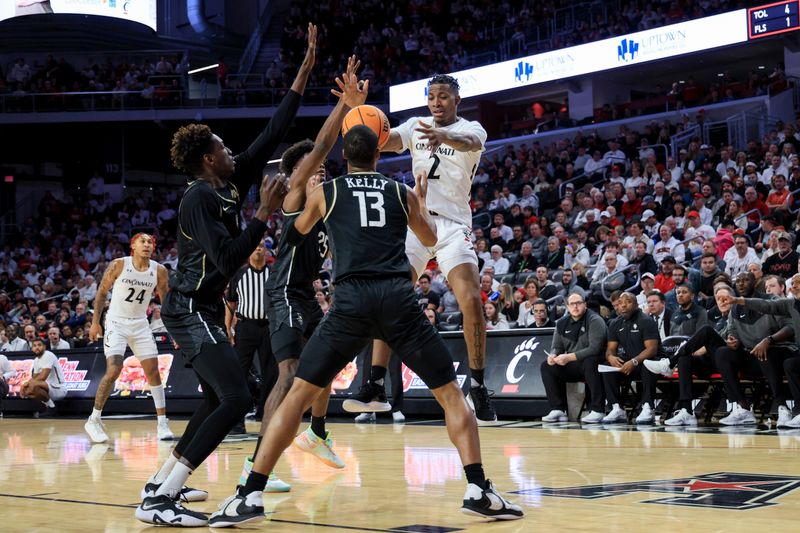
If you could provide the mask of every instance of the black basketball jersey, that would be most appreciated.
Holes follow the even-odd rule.
[[[327,210],[324,219],[334,260],[333,284],[354,277],[389,277],[395,275],[410,277],[410,265],[405,254],[405,242],[408,226],[408,206],[405,186],[376,172],[347,174],[323,185]]]
[[[328,234],[323,222],[319,221],[308,235],[298,243],[293,245],[287,242],[291,230],[300,212],[286,214],[280,240],[278,245],[276,261],[270,266],[270,275],[266,284],[268,291],[285,287],[313,295],[312,288],[313,281],[319,277],[320,268],[328,252]]]

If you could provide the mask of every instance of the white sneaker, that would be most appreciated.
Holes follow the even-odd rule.
[[[401,411],[397,411],[392,413],[392,417],[394,422],[397,423],[401,423],[405,422],[405,417]]]
[[[719,421],[722,425],[731,426],[753,424],[758,423],[751,410],[742,408],[738,403],[735,403],[733,408],[729,415],[723,418]]]
[[[245,494],[244,487],[238,486],[235,494],[229,497],[219,505],[218,510],[211,515],[208,524],[211,528],[237,527],[246,523],[263,521],[265,516],[261,491],[255,491]]]
[[[168,423],[168,419],[164,418],[157,423],[157,436],[158,440],[173,440],[175,437],[169,427]]]
[[[695,426],[698,424],[696,416],[692,413],[691,415],[685,408],[681,408],[680,410],[676,411],[672,417],[664,421],[664,424],[668,426]]]
[[[486,518],[493,520],[515,520],[523,517],[524,513],[521,507],[506,500],[496,489],[490,480],[486,480],[486,487],[482,488],[475,484],[468,484],[463,500],[463,504],[461,510],[464,514]]]
[[[777,428],[789,427],[787,425],[792,419],[792,415],[790,410],[784,405],[778,406],[778,411]]]
[[[542,417],[542,422],[566,422],[568,419],[567,413],[561,410],[553,409],[546,416]]]
[[[652,409],[648,403],[644,403],[642,407],[640,414],[636,417],[635,422],[637,424],[652,424],[655,418],[654,413]]]
[[[613,423],[627,422],[627,415],[625,411],[617,404],[613,404],[612,411],[605,416],[602,420],[602,423],[606,424]]]
[[[110,440],[104,430],[105,429],[101,419],[99,418],[90,417],[85,424],[84,427],[90,438],[95,443],[102,443]]]
[[[587,415],[580,419],[582,423],[593,424],[602,422],[605,416],[605,414],[601,412],[596,411],[592,411]]]
[[[784,425],[789,428],[800,428],[800,413]]]
[[[363,413],[355,417],[355,423],[371,423],[376,421],[376,415],[373,411],[369,413]]]
[[[672,377],[675,371],[670,366],[668,358],[663,358],[658,360],[645,360],[644,365],[646,369],[655,374],[659,374],[668,377]]]
[[[269,474],[268,480],[264,492],[271,493],[278,493],[289,492],[291,489],[291,485],[278,478],[274,471]]]

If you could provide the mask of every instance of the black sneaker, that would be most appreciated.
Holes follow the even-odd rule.
[[[159,495],[145,498],[140,505],[136,508],[135,517],[139,520],[146,523],[158,525],[170,525],[180,527],[200,527],[208,525],[208,519],[205,514],[189,510],[183,507],[179,501],[173,499],[166,495]]]
[[[243,435],[247,433],[244,420],[243,420],[239,422],[229,431],[228,435]]]
[[[209,527],[235,527],[249,522],[262,521],[265,516],[261,491],[255,491],[248,493],[244,493],[244,487],[239,485],[234,495],[227,498],[219,507],[217,511],[212,514],[208,523]]]
[[[470,407],[475,413],[477,420],[478,426],[490,426],[497,423],[497,416],[490,400],[490,393],[484,384],[475,387],[471,387],[469,393],[466,398]]]
[[[522,508],[505,500],[495,488],[493,484],[490,480],[486,480],[485,489],[475,484],[468,484],[464,497],[461,511],[465,514],[487,518],[493,520],[514,520],[522,518],[524,515]]]
[[[355,413],[380,412],[387,412],[391,410],[391,405],[388,403],[384,387],[376,384],[371,381],[367,381],[357,393],[343,402],[343,408],[346,412]]]
[[[197,489],[184,486],[178,494],[179,500],[183,502],[191,502],[204,501],[208,499],[208,492],[200,489]],[[154,482],[151,477],[141,491],[140,496],[143,500],[148,497],[154,497],[162,484]]]

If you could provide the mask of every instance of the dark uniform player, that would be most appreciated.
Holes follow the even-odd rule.
[[[237,353],[241,367],[251,384],[252,392],[251,370],[256,352],[258,352],[260,379],[257,396],[259,412],[264,403],[277,378],[277,365],[273,356],[269,336],[269,323],[267,317],[267,284],[269,273],[266,262],[266,247],[262,241],[250,256],[247,264],[240,269],[230,282],[227,293],[227,303],[225,324],[229,338]],[[231,434],[242,434],[246,432],[244,418],[231,430]]]
[[[283,208],[286,216],[278,248],[277,261],[272,265],[268,287],[270,332],[272,349],[278,362],[278,379],[266,402],[261,427],[262,436],[273,414],[288,392],[294,379],[299,357],[306,339],[311,335],[323,316],[314,296],[313,281],[318,278],[322,261],[328,252],[327,235],[324,224],[318,222],[306,239],[292,240],[287,237],[294,233],[293,227],[306,202],[306,190],[319,184],[325,173],[323,163],[336,141],[343,120],[349,109],[365,103],[369,82],[360,87],[355,72],[360,64],[352,55],[349,59],[344,81],[336,80],[342,92],[332,91],[341,98],[326,120],[314,143],[307,141],[297,143],[285,151],[282,157],[281,170],[285,173],[291,173],[291,190],[284,201]],[[333,468],[343,468],[346,464],[333,452],[332,442],[324,425],[330,391],[326,389],[315,401],[312,407],[312,427],[298,436],[295,444]],[[290,490],[290,486],[272,474],[267,488],[269,492],[284,492]],[[252,468],[252,458],[246,458],[240,482],[245,482]],[[257,453],[263,437],[259,437],[253,456]]]
[[[285,190],[281,180],[263,181],[260,190],[261,203],[253,219],[242,232],[238,213],[242,204],[238,187],[248,188],[253,177],[258,174],[287,131],[295,115],[315,57],[316,27],[309,24],[309,47],[297,77],[266,128],[245,152],[232,157],[231,152],[207,126],[194,124],[181,128],[174,136],[172,146],[173,165],[194,175],[179,206],[178,266],[176,274],[170,279],[170,291],[160,313],[164,323],[187,363],[191,364],[203,390],[204,401],[191,418],[180,440],[167,461],[145,486],[143,503],[136,509],[136,517],[144,522],[188,526],[201,526],[207,523],[206,515],[185,509],[175,500],[189,475],[213,452],[236,422],[246,413],[252,401],[234,349],[230,346],[224,328],[224,305],[222,295],[226,284],[255,248],[267,229],[266,221],[283,199]]]
[[[336,288],[332,307],[304,349],[292,388],[271,420],[247,482],[222,504],[208,522],[213,527],[226,527],[264,519],[262,493],[269,473],[282,452],[292,441],[304,411],[357,352],[374,338],[385,340],[425,382],[444,409],[450,436],[460,455],[468,482],[462,509],[465,513],[498,519],[522,518],[522,509],[504,500],[483,473],[476,419],[469,408],[457,383],[452,360],[441,338],[417,305],[404,244],[409,227],[425,246],[435,246],[437,239],[425,202],[426,179],[418,178],[419,197],[414,192],[376,172],[375,167],[380,154],[375,133],[365,126],[354,126],[344,138],[344,152],[349,174],[327,183],[310,195],[288,238],[293,242],[308,234],[320,219],[325,221],[335,262],[333,282]]]

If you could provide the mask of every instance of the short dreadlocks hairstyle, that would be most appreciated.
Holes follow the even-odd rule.
[[[286,150],[283,153],[280,165],[280,171],[287,176],[290,176],[300,160],[306,155],[312,151],[315,143],[307,138],[292,145]]]
[[[441,84],[450,86],[458,95],[460,89],[460,85],[458,81],[455,77],[448,75],[441,74],[437,74],[432,77],[428,82],[428,86],[435,84]]]
[[[173,137],[170,151],[172,163],[179,170],[193,174],[199,174],[202,170],[202,159],[204,155],[213,152],[213,139],[211,130],[208,126],[200,124],[190,124],[186,126],[180,127]]]

